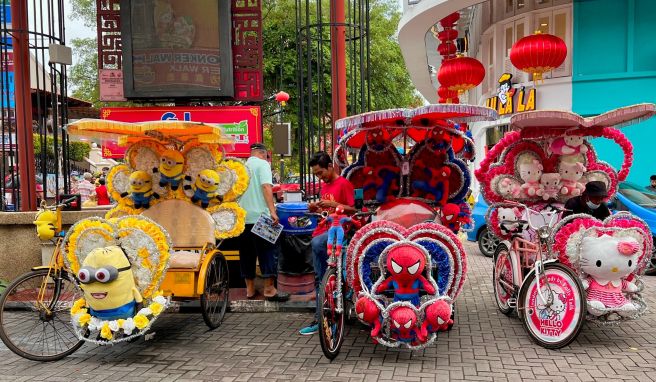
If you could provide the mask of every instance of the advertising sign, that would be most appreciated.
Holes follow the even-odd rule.
[[[163,120],[180,120],[218,124],[226,134],[232,135],[235,141],[234,150],[227,153],[232,156],[247,158],[250,154],[250,144],[263,141],[263,134],[261,122],[260,108],[256,106],[218,106],[216,107],[155,107],[133,108],[101,108],[101,115],[103,119],[125,122],[141,122]]]
[[[127,152],[127,147],[119,146],[116,142],[112,141],[103,141],[101,145],[101,153],[103,158],[110,159],[120,159],[124,157],[126,150]]]
[[[485,105],[498,111],[499,115],[508,115],[518,112],[531,111],[535,110],[536,100],[536,89],[532,88],[527,90],[523,87],[519,88],[514,88],[512,84],[512,74],[508,73],[504,73],[498,80],[499,85],[496,96],[487,99]]]
[[[123,74],[121,69],[99,69],[99,80],[100,100],[103,101],[116,101],[114,102],[126,101],[123,89]]]

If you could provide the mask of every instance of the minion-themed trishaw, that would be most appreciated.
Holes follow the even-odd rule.
[[[653,250],[652,235],[646,223],[626,212],[616,213],[602,221],[590,215],[576,214],[562,218],[567,211],[562,204],[584,193],[587,184],[598,189],[607,189],[607,200],[617,192],[619,183],[627,178],[633,159],[632,144],[618,128],[640,122],[656,114],[655,104],[639,104],[618,109],[590,118],[585,118],[568,111],[533,111],[514,115],[510,120],[511,130],[489,151],[476,172],[484,198],[491,204],[486,217],[488,226],[502,240],[494,255],[493,288],[497,306],[506,316],[516,312],[532,340],[543,347],[553,349],[568,345],[578,336],[584,321],[606,325],[618,324],[640,317],[648,308],[643,296],[645,286],[641,279]],[[625,155],[619,172],[598,158],[589,138],[602,138],[616,143]],[[589,208],[597,209],[592,201],[587,200]]]
[[[345,317],[353,310],[360,321],[371,328],[370,336],[374,342],[390,347],[422,348],[434,342],[438,332],[450,329],[454,318],[454,303],[464,284],[467,268],[466,254],[457,234],[470,220],[470,209],[465,200],[472,179],[465,161],[473,159],[473,143],[462,127],[467,122],[497,119],[497,113],[488,107],[457,105],[431,105],[412,110],[400,109],[373,112],[342,119],[336,125],[342,135],[335,153],[335,163],[344,169],[342,175],[353,184],[356,194],[362,193],[364,206],[372,209],[349,218],[336,211],[324,211],[325,220],[332,222],[331,231],[340,230],[339,223],[349,222],[351,226],[361,226],[358,217],[371,215],[371,221],[366,223],[353,234],[349,241],[328,243],[330,259],[319,293],[319,335],[323,352],[331,360],[338,355],[343,341]],[[348,164],[348,156],[357,154],[357,159]],[[341,234],[329,235],[329,239],[342,238]]]
[[[248,171],[239,160],[225,157],[224,145],[231,145],[231,139],[216,125],[178,121],[160,121],[134,124],[101,120],[80,120],[65,127],[69,135],[114,139],[126,146],[125,163],[112,167],[107,178],[108,191],[118,204],[103,217],[80,220],[65,233],[61,229],[61,205],[50,208],[43,206],[36,219],[37,232],[42,239],[57,239],[57,246],[49,267],[40,267],[14,281],[0,298],[0,338],[16,354],[32,360],[49,361],[60,359],[77,350],[85,341],[102,345],[129,341],[147,333],[153,323],[173,300],[199,300],[204,321],[211,330],[220,326],[229,302],[228,266],[224,255],[218,248],[222,239],[238,236],[244,229],[245,211],[235,202],[248,186]]]

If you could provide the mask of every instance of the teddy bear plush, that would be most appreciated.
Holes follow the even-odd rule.
[[[561,175],[558,173],[543,173],[540,179],[540,182],[543,188],[542,198],[546,201],[552,198],[558,198],[560,191],[560,183]]]
[[[560,183],[560,193],[567,196],[578,196],[585,190],[585,186],[579,181],[582,177],[586,170],[585,166],[579,162],[569,163],[562,160],[559,165]]]
[[[587,300],[588,312],[593,315],[598,316],[611,312],[625,317],[634,315],[638,308],[624,293],[635,293],[638,289],[636,285],[626,279],[636,270],[641,252],[639,243],[632,237],[617,238],[603,233],[601,237],[587,237],[582,240],[580,256],[581,271],[588,275],[582,281],[587,293]]]
[[[514,197],[522,196],[527,197],[543,196],[543,188],[540,183],[540,179],[543,172],[543,167],[540,161],[534,159],[526,163],[520,163],[519,168],[519,173],[520,177],[524,182],[519,189],[515,190]]]
[[[584,154],[588,151],[588,147],[584,144],[585,142],[584,137],[580,136],[570,135],[564,135],[553,140],[549,146],[547,151],[551,154],[564,155],[570,155],[579,153]]]

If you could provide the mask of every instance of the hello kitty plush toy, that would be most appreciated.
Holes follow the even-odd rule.
[[[556,199],[559,195],[561,187],[560,184],[561,175],[558,173],[543,173],[540,179],[540,182],[543,188],[542,198],[546,201],[552,198]]]
[[[611,310],[624,317],[633,316],[639,308],[625,296],[625,292],[632,293],[638,290],[635,284],[625,279],[634,272],[637,266],[637,262],[641,254],[640,244],[632,237],[617,238],[603,233],[601,237],[585,237],[582,241],[580,253],[581,270],[588,276],[583,280],[583,285],[587,292],[587,300],[588,312],[596,317],[607,313]]]
[[[585,190],[585,186],[579,181],[582,177],[586,170],[585,166],[581,163],[577,162],[571,163],[561,161],[559,165],[560,183],[560,193],[567,196],[578,196]]]
[[[540,161],[534,159],[527,163],[520,163],[519,168],[520,177],[524,182],[519,189],[515,191],[515,197],[520,196],[531,197],[543,195],[543,188],[540,183],[540,179],[543,171],[543,167]]]
[[[580,136],[570,135],[565,135],[557,138],[552,141],[548,148],[548,152],[551,154],[564,155],[570,155],[579,153],[584,154],[588,151],[588,147],[584,144],[585,142],[584,137]]]
[[[497,210],[497,215],[499,223],[499,228],[502,234],[509,236],[513,234],[520,233],[523,231],[523,225],[518,222],[521,217],[521,211],[517,208],[509,208],[499,207]]]

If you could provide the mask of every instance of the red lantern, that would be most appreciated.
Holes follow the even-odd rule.
[[[443,98],[439,98],[438,103],[443,104],[459,104],[459,98],[457,97],[455,98],[449,98],[451,99]]]
[[[558,37],[550,34],[543,34],[538,31],[535,34],[524,37],[515,43],[510,52],[510,59],[513,65],[518,69],[528,73],[533,74],[534,81],[538,81],[542,79],[542,74],[558,67],[563,63],[567,55],[567,47],[564,41]]]
[[[440,103],[459,103],[458,97],[458,93],[459,92],[450,90],[444,86],[440,86],[438,89],[437,93],[440,100],[439,104]]]
[[[438,53],[442,56],[450,56],[455,54],[457,50],[456,45],[452,42],[446,42],[438,45],[438,50],[437,48]]]
[[[437,78],[441,85],[452,91],[456,91],[460,94],[472,88],[477,86],[483,81],[485,74],[485,70],[482,64],[476,59],[469,57],[458,57],[443,61],[438,73]]]
[[[455,23],[459,20],[460,16],[458,12],[455,12],[451,14],[440,20],[440,24],[445,28],[449,27],[453,27]]]
[[[454,29],[445,29],[441,31],[439,31],[437,36],[440,41],[444,42],[452,40],[455,40],[458,36],[458,31]]]
[[[286,103],[289,99],[290,98],[289,94],[283,91],[279,91],[275,96],[275,100],[280,103],[282,107],[286,106]]]

